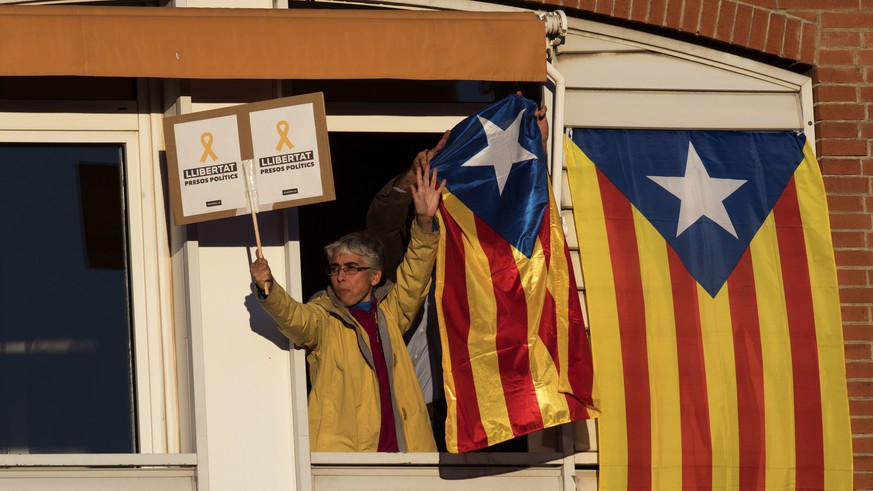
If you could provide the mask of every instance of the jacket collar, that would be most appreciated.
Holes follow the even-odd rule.
[[[327,309],[353,324],[354,322],[347,308],[340,302],[332,286],[328,285],[325,290],[320,291],[314,294],[309,301],[320,299],[328,300],[331,305]],[[385,298],[395,283],[386,279],[385,283],[375,288],[372,295],[376,298],[377,304]]]

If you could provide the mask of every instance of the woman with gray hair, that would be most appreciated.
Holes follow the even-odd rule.
[[[326,272],[330,278],[330,285],[304,304],[294,300],[274,280],[266,260],[260,256],[253,262],[250,269],[261,305],[275,320],[280,331],[307,351],[312,386],[308,402],[311,451],[436,451],[423,397],[403,339],[428,291],[439,238],[435,217],[445,180],[437,185],[437,173],[426,166],[417,170],[415,183],[411,188],[416,217],[411,226],[411,241],[397,273],[397,283],[388,282],[377,288],[382,279],[381,245],[377,239],[365,233],[348,234],[324,248],[330,263]],[[264,292],[270,282],[269,294]]]

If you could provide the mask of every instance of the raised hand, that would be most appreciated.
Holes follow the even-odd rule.
[[[548,119],[546,119],[547,111],[546,106],[539,104],[533,115],[540,131],[543,150],[547,152],[548,150],[547,143],[549,136],[549,126]],[[517,90],[516,95],[520,97],[524,97],[523,93]]]
[[[538,107],[537,111],[534,114],[539,130],[540,130],[543,149],[548,154],[548,148],[547,143],[549,136],[549,123],[546,114],[547,110],[546,106],[543,105]]]
[[[441,195],[446,183],[445,178],[437,186],[437,169],[430,170],[430,163],[425,163],[423,166],[416,169],[416,182],[410,190],[415,207],[416,215],[416,220],[423,230],[430,232],[433,231],[433,219],[438,208]]]
[[[417,154],[407,172],[403,174],[395,180],[394,186],[408,192],[416,180],[416,171],[425,165],[429,165],[431,160],[435,157],[437,153],[443,149],[450,136],[450,130],[447,130],[433,148],[422,150]]]

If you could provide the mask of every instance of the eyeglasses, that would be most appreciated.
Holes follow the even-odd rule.
[[[329,266],[325,269],[325,273],[330,276],[338,275],[339,271],[342,271],[345,275],[349,276],[354,275],[363,270],[374,269],[367,266],[360,266],[355,263],[347,263],[342,265],[333,264]]]

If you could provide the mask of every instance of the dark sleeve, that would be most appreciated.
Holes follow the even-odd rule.
[[[366,228],[381,240],[384,246],[383,267],[383,276],[392,281],[396,281],[396,270],[402,260],[409,241],[409,225],[411,220],[412,200],[411,194],[398,191],[393,188],[394,179],[392,178],[373,198],[367,212],[366,221]]]

